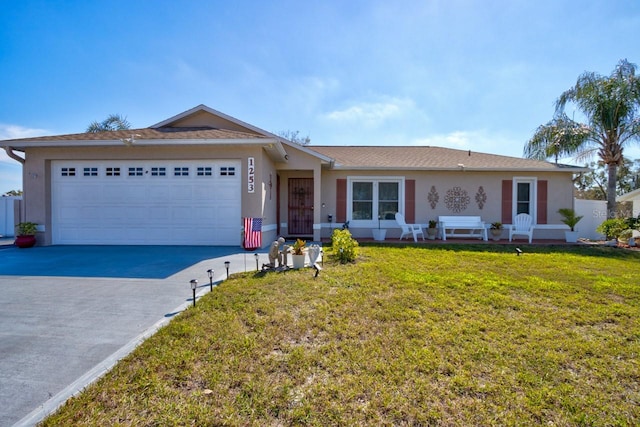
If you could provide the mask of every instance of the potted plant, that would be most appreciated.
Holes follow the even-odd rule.
[[[435,240],[435,239],[437,235],[437,221],[435,220],[430,220],[428,221],[427,234],[427,238],[430,240]]]
[[[295,269],[304,268],[305,255],[304,250],[307,242],[298,238],[291,248],[293,267]]]
[[[15,240],[14,244],[20,248],[28,248],[34,246],[36,242],[35,233],[36,235],[38,224],[31,222],[22,222],[16,225],[17,232],[17,236]]]
[[[578,232],[574,229],[576,225],[583,217],[576,214],[575,210],[568,208],[562,208],[557,211],[563,218],[561,221],[568,226],[569,226],[570,230],[565,232],[565,238],[566,242],[571,243],[577,242]]]
[[[378,228],[376,229],[372,229],[372,232],[374,240],[379,241],[384,241],[386,236],[386,229],[381,229],[380,226],[381,221],[382,217],[380,214],[378,217]]]
[[[497,241],[499,241],[502,234],[503,226],[502,222],[497,221],[490,224],[490,233],[492,236],[492,240]]]

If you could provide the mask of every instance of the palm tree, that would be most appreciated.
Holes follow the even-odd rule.
[[[578,79],[574,87],[562,93],[556,102],[555,111],[555,118],[546,124],[539,127],[524,148],[524,157],[546,159],[555,156],[557,161],[558,155],[574,155],[577,161],[589,158],[596,154],[607,167],[607,205],[609,218],[615,216],[617,167],[623,164],[625,147],[640,140],[640,117],[635,117],[640,110],[640,77],[636,75],[637,66],[625,60],[620,61],[610,76],[604,76],[591,72],[584,72]],[[568,103],[573,103],[585,117],[586,123],[577,122],[567,116],[564,111]]]
[[[86,132],[90,133],[94,133],[98,132],[120,130],[126,130],[130,129],[130,124],[125,117],[118,114],[110,114],[106,119],[101,122],[94,121],[87,128]]]

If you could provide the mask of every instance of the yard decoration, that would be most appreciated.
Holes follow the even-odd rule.
[[[288,261],[287,257],[289,250],[289,245],[284,245],[285,241],[284,237],[280,237],[271,244],[268,255],[269,260],[269,264],[263,265],[263,269],[273,269],[286,267]]]
[[[36,235],[38,224],[31,222],[22,222],[16,225],[17,232],[17,236],[15,240],[14,244],[20,248],[28,248],[34,246],[36,242],[35,233]]]

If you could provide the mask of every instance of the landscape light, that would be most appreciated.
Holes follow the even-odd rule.
[[[214,273],[214,270],[212,269],[208,269],[207,272],[210,282],[210,291],[212,291],[212,281]]]
[[[230,261],[225,261],[224,264],[226,269],[227,279],[229,278],[229,273]]]
[[[259,266],[259,257],[258,253],[254,253],[254,255],[256,263],[256,271],[259,271],[258,264]]]
[[[193,293],[193,305],[195,308],[196,304],[196,290],[198,282],[195,278],[190,281],[190,285]]]
[[[517,256],[519,256],[523,253],[521,249],[516,247],[515,249]]]

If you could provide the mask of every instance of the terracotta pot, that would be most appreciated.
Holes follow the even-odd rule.
[[[22,235],[16,237],[14,244],[20,248],[29,248],[35,245],[36,241],[36,239],[34,235]]]

